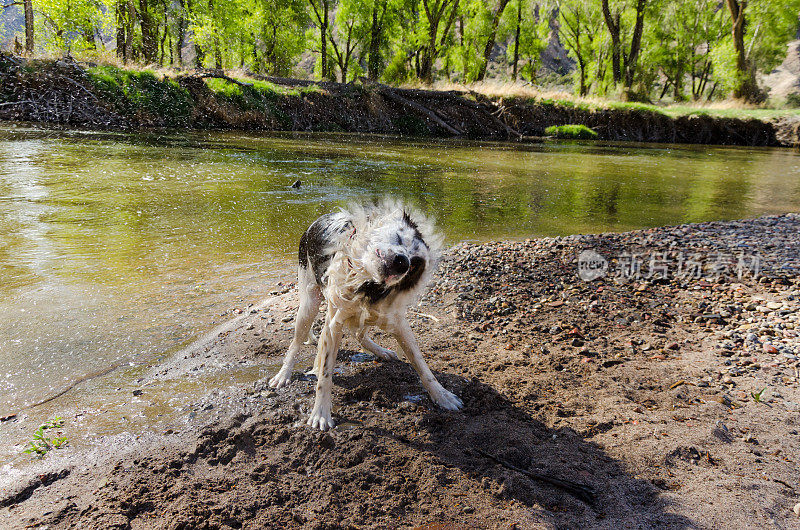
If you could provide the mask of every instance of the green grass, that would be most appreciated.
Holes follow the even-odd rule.
[[[301,93],[300,89],[283,87],[262,80],[242,79],[235,79],[243,84],[235,83],[225,79],[217,78],[206,78],[205,82],[209,89],[214,93],[217,98],[230,103],[239,109],[246,112],[251,111],[270,114],[276,118],[285,126],[289,124],[291,120],[276,104],[282,97],[293,96],[300,97]]]
[[[87,69],[88,76],[100,96],[116,107],[121,114],[131,116],[146,114],[162,119],[169,126],[187,125],[191,114],[193,103],[190,94],[173,79],[168,78],[160,79],[151,71],[124,70],[113,66],[99,66]]]
[[[44,457],[50,450],[63,448],[68,444],[68,440],[59,429],[65,424],[63,418],[57,417],[55,419],[47,422],[39,426],[28,446],[23,452],[29,454],[33,454],[40,458]],[[48,436],[50,430],[55,430],[59,436]]]
[[[590,128],[583,125],[569,124],[571,125],[551,126],[546,128],[545,133],[549,136],[553,136],[560,139],[597,139],[598,134]]]
[[[716,108],[696,107],[688,105],[672,105],[662,108],[662,112],[672,117],[689,116],[706,116],[727,118],[754,119],[766,120],[786,116],[800,116],[800,109],[751,108]]]
[[[242,79],[235,79],[244,84],[239,84],[220,78],[209,78],[205,80],[207,87],[217,96],[232,103],[242,110],[251,111],[270,112],[274,110],[273,103],[285,96],[301,96],[301,91],[296,88],[282,87],[262,80]]]

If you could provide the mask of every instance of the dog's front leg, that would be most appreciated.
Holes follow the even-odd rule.
[[[421,352],[413,333],[407,320],[403,318],[401,323],[395,328],[394,333],[396,338],[408,360],[419,374],[422,384],[429,394],[432,400],[440,407],[447,410],[458,410],[463,406],[462,401],[454,394],[443,387],[436,379],[422,356]]]
[[[295,321],[295,330],[294,337],[284,358],[281,369],[269,382],[270,387],[277,389],[288,386],[291,380],[291,375],[299,353],[305,340],[311,336],[311,329],[318,313],[322,296],[320,288],[316,285],[312,271],[307,267],[300,266],[298,276],[298,286],[300,302]]]
[[[331,417],[332,399],[332,375],[335,368],[337,355],[343,331],[343,324],[340,320],[340,313],[329,303],[325,324],[320,335],[316,362],[317,370],[317,381],[315,403],[307,424],[312,427],[325,431],[335,426]]]

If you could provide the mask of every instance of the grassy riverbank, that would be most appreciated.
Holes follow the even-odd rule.
[[[29,121],[74,126],[120,129],[159,127],[342,132],[511,140],[547,136],[546,129],[553,126],[582,125],[594,130],[600,140],[736,145],[795,145],[797,112],[784,111],[779,118],[764,109],[717,109],[663,108],[650,105],[578,99],[566,96],[520,91],[477,91],[467,87],[437,90],[391,87],[374,83],[339,84],[276,78],[256,78],[213,72],[153,72],[145,70],[128,70],[113,66],[88,66],[69,61],[29,61],[5,55],[0,58],[0,119]]]

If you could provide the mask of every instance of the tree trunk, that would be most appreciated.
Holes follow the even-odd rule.
[[[139,0],[139,13],[140,25],[142,36],[142,55],[146,63],[155,63],[157,59],[157,29],[149,9],[148,0]]]
[[[625,71],[624,84],[624,98],[629,99],[631,88],[633,86],[638,58],[641,48],[641,42],[643,30],[644,11],[646,0],[638,0],[636,7],[636,20],[633,33],[631,40],[630,51],[625,60],[624,71]]]
[[[125,13],[127,6],[124,0],[118,0],[118,1],[115,7],[116,13],[116,55],[124,61],[122,62],[127,62],[127,57],[125,51],[125,46],[126,40],[125,36],[126,30],[126,18]]]
[[[493,14],[490,31],[484,50],[478,74],[476,78],[477,81],[482,81],[485,77],[490,57],[495,45],[497,31],[500,19],[509,1],[510,0],[498,0],[498,3]]]
[[[125,31],[125,35],[124,56],[126,61],[131,61],[134,59],[133,54],[133,39],[134,19],[136,12],[134,2],[133,0],[127,0],[127,8],[125,11],[125,22],[126,26]]]
[[[620,17],[618,13],[615,18],[610,11],[608,0],[602,0],[602,8],[605,22],[612,41],[612,68],[613,80],[615,85],[622,80],[621,60],[620,59],[621,53],[620,30]]]
[[[186,9],[183,0],[180,2],[181,8],[177,17],[176,23],[177,25],[176,46],[177,62],[179,67],[183,67],[182,51],[185,41],[186,22],[185,15]]]
[[[423,82],[428,85],[432,84],[432,69],[435,58],[436,46],[436,35],[437,33],[439,20],[437,18],[434,25],[432,21],[429,30],[429,43],[423,47],[423,54],[420,66],[420,76]]]
[[[760,99],[760,95],[753,70],[750,66],[746,53],[744,41],[745,28],[746,24],[745,10],[747,6],[747,0],[726,0],[732,20],[732,33],[734,46],[736,53],[736,64],[739,78],[733,93],[733,97],[737,99],[741,99],[748,102],[758,102]]]
[[[32,0],[23,0],[23,4],[25,24],[25,53],[29,55],[33,54],[34,50],[34,16],[32,4]]]
[[[512,74],[512,80],[516,82],[518,72],[519,50],[520,29],[522,18],[522,4],[523,0],[518,0],[518,5],[516,25],[514,45],[513,63]]]
[[[387,7],[386,0],[375,0],[373,5],[369,47],[368,70],[368,78],[373,81],[379,79],[378,71],[381,63],[380,48],[383,20]],[[378,8],[379,4],[382,8],[382,13],[380,17],[378,15]]]

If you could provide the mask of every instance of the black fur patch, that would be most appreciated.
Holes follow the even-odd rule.
[[[409,227],[413,229],[414,233],[414,238],[419,240],[426,248],[429,248],[426,242],[425,242],[417,224],[413,221],[408,213],[404,209],[402,219]]]
[[[425,260],[419,256],[411,257],[410,263],[410,267],[408,271],[401,281],[396,284],[393,288],[399,291],[403,291],[413,289],[417,284],[425,271],[426,265]]]
[[[300,267],[306,267],[310,264],[312,268],[316,281],[320,286],[322,283],[322,277],[328,266],[332,255],[324,252],[331,243],[331,220],[334,214],[327,214],[318,218],[302,235],[299,244],[298,259]],[[339,233],[344,232],[353,226],[348,222],[339,231]]]
[[[371,280],[363,283],[356,291],[359,294],[364,294],[365,298],[371,303],[374,304],[380,301],[390,294],[393,288],[389,287],[382,283],[379,283]]]
[[[382,300],[394,292],[402,292],[412,289],[416,286],[424,272],[426,267],[425,260],[418,255],[410,259],[410,266],[409,270],[400,282],[388,288],[385,284],[376,282],[371,280],[363,283],[356,292],[364,295],[369,302],[374,304]]]

